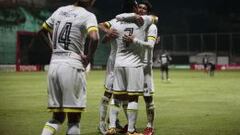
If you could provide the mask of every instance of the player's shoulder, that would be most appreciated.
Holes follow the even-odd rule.
[[[93,13],[83,8],[85,12],[84,13],[85,17],[88,18],[96,18],[96,15]]]
[[[158,16],[154,15],[142,15],[142,19],[143,18],[145,19],[143,20],[150,19],[153,23],[154,24],[158,23],[158,18],[159,20]]]
[[[152,24],[148,27],[151,29],[157,29],[157,28],[156,24]]]
[[[67,6],[63,6],[57,7],[59,8],[55,11],[64,11],[73,7],[72,5],[65,5]]]

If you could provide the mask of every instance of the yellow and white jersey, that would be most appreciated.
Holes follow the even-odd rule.
[[[52,32],[53,52],[53,54],[57,52],[59,56],[62,53],[73,53],[78,55],[73,55],[75,56],[79,56],[79,54],[84,54],[84,47],[85,41],[87,34],[91,31],[98,31],[98,25],[96,17],[94,14],[81,7],[76,6],[72,5],[67,5],[69,6],[64,6],[57,9],[46,21],[43,25],[44,28]],[[52,59],[54,58],[53,56]]]
[[[125,44],[127,43],[123,42],[122,37],[126,34],[130,36],[133,36],[139,39],[144,39],[146,35],[145,36],[145,32],[148,26],[153,23],[152,20],[152,18],[147,16],[145,16],[143,17],[144,21],[144,24],[140,27],[134,23],[127,22],[123,21],[117,21],[113,22],[109,21],[109,25],[113,28],[117,30],[119,34],[119,36],[116,40],[117,48],[118,46],[116,56],[115,67],[136,67],[143,66],[144,51],[143,47],[142,47],[137,44],[131,43],[133,44]]]

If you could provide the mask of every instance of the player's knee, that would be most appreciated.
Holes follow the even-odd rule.
[[[119,107],[123,104],[122,103],[120,99],[113,98],[111,101],[111,105],[118,107]]]
[[[51,122],[55,122],[61,124],[65,121],[66,114],[63,112],[59,112],[57,113],[53,113],[53,116]]]
[[[150,110],[153,110],[155,108],[154,103],[153,101],[149,102],[146,102],[146,108]]]
[[[68,123],[79,123],[81,118],[81,113],[68,113]]]
[[[102,103],[104,104],[108,104],[110,100],[110,98],[106,96],[103,96],[102,99]]]

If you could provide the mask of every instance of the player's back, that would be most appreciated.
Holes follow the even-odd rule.
[[[53,17],[55,18],[54,23],[53,38],[54,46],[53,51],[72,51],[78,54],[80,53],[83,54],[84,48],[85,39],[87,34],[86,26],[86,22],[89,17],[94,15],[83,8],[71,5],[67,6],[65,6],[58,9],[55,14],[57,14]]]
[[[68,62],[69,64],[75,66],[73,67],[83,68],[80,55],[84,55],[84,45],[88,30],[91,26],[96,26],[97,24],[95,15],[91,13],[85,9],[84,8],[72,5],[61,7],[60,8],[56,10],[53,14],[46,22],[48,25],[52,25],[53,29],[53,52],[52,61],[56,59],[69,59]],[[66,57],[68,56],[74,56],[72,57]],[[62,55],[65,54],[67,55]]]

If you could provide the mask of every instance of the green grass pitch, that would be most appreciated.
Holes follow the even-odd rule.
[[[155,123],[156,135],[240,135],[240,71],[222,71],[216,72],[214,77],[211,77],[204,73],[199,71],[181,70],[170,70],[171,83],[167,83],[160,80],[160,74],[159,70],[154,70],[155,93],[154,100],[155,98],[156,114]],[[0,72],[0,135],[39,135],[45,122],[51,117],[51,113],[46,112],[47,100],[47,93],[46,72],[31,72],[12,73]],[[87,78],[88,86],[87,111],[82,115],[81,126],[81,135],[99,135],[98,130],[96,129],[98,122],[98,111],[100,99],[104,91],[103,84],[105,71],[101,70],[94,70],[96,71],[91,71]],[[145,105],[141,96],[140,101],[137,125],[138,131],[143,131],[146,125]],[[64,135],[66,130],[66,121],[61,129],[61,131],[56,135]],[[120,115],[120,119],[124,126],[126,121],[122,112]]]

